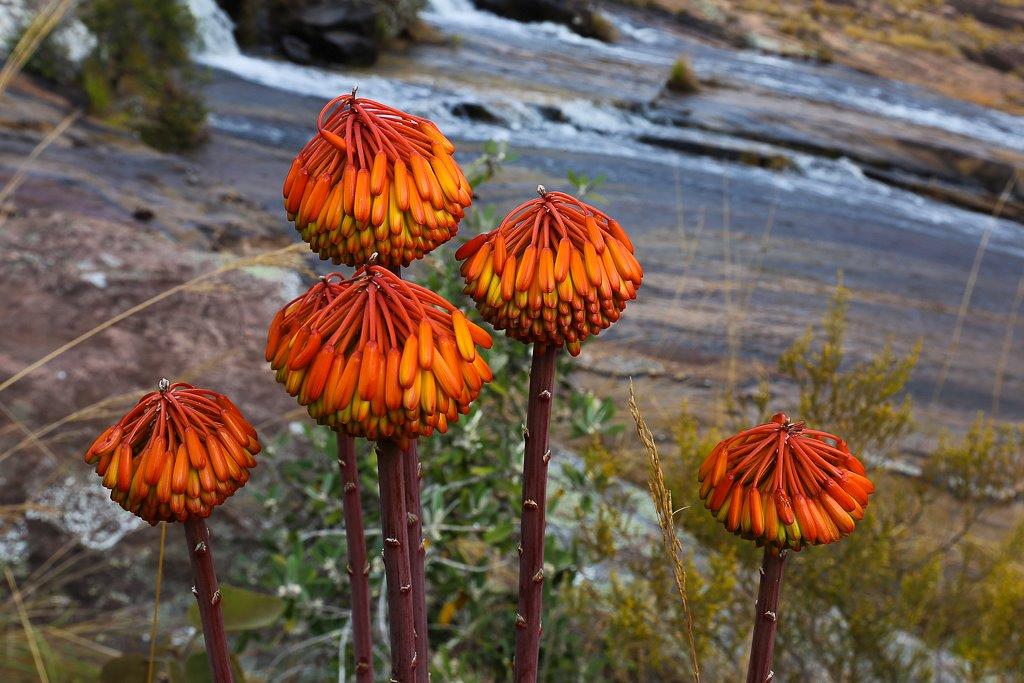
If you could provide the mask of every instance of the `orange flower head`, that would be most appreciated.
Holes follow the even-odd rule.
[[[539,197],[515,208],[494,231],[477,236],[458,249],[455,257],[463,262],[461,271],[466,281],[465,292],[474,298],[483,317],[497,329],[504,329],[507,335],[520,341],[566,347],[572,355],[579,355],[582,341],[590,335],[596,335],[619,319],[627,301],[635,298],[644,272],[633,254],[633,245],[619,224],[599,210],[565,193],[547,191],[539,185]]]
[[[806,428],[803,422],[791,422],[785,414],[777,413],[769,423],[751,428],[721,441],[699,467],[700,494],[706,506],[729,531],[765,546],[798,550],[803,546],[832,543],[853,532],[856,523],[861,520],[874,487],[860,461],[852,455],[843,439],[828,433]]]
[[[403,280],[386,268],[374,265],[361,267],[349,280],[338,274],[329,275],[277,312],[269,331],[265,357],[277,373],[277,379],[321,423],[352,436],[396,439],[405,447],[410,439],[441,431],[468,411],[484,383],[491,381],[492,372],[477,347],[491,348],[491,337],[449,302],[426,288]]]
[[[153,525],[161,521],[186,521],[193,518],[203,518],[248,481],[250,469],[256,466],[255,456],[261,450],[256,431],[227,396],[180,382],[171,384],[165,379],[159,383],[159,390],[145,395],[121,420],[101,433],[86,453],[85,461],[94,466],[105,487],[111,490],[111,500]]]
[[[465,209],[471,204],[472,190],[453,156],[455,148],[432,122],[365,98],[357,99],[354,91],[330,100],[317,117],[317,132],[293,161],[283,186],[284,203],[288,216],[307,243],[322,259],[357,267],[369,262],[372,254],[378,254],[377,264],[404,267],[454,236]]]

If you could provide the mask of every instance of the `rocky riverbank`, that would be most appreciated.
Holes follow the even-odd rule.
[[[359,81],[363,93],[432,117],[460,143],[459,161],[469,162],[486,138],[506,138],[519,158],[479,191],[476,203],[504,213],[540,184],[564,188],[567,170],[607,176],[605,206],[630,230],[647,273],[642,295],[610,333],[588,345],[576,379],[619,401],[626,375],[640,376],[648,411],[665,424],[683,397],[700,407],[720,398],[732,366],[740,393],[773,376],[774,358],[822,314],[839,270],[852,291],[849,340],[854,360],[876,353],[888,339],[900,353],[923,341],[922,360],[910,386],[923,424],[963,426],[977,409],[989,408],[1015,290],[1023,267],[1020,185],[1009,190],[1001,221],[987,217],[1024,155],[1024,126],[1019,119],[844,69],[785,60],[701,42],[651,14],[611,15],[623,32],[617,44],[600,43],[552,25],[521,24],[489,14],[433,4],[423,20],[450,39],[386,56],[374,70],[316,70],[238,51],[229,35],[210,33],[200,60],[210,68],[205,90],[212,131],[208,144],[190,155],[164,155],[147,149],[130,136],[83,117],[26,168],[23,184],[3,205],[0,283],[0,376],[6,377],[112,316],[176,285],[250,255],[287,248],[296,241],[279,208],[280,180],[323,101]],[[93,477],[74,464],[91,431],[119,406],[97,402],[150,388],[160,376],[190,377],[236,396],[267,434],[284,428],[296,409],[272,382],[262,361],[262,335],[274,309],[304,286],[320,264],[285,253],[269,263],[251,262],[147,308],[43,366],[0,394],[0,401],[18,421],[0,422],[0,451],[6,459],[3,504],[38,503],[58,476]],[[6,97],[0,116],[0,183],[10,182],[40,139],[74,106],[23,78]],[[988,246],[940,401],[931,402],[978,245],[984,235]],[[669,97],[660,91],[672,59],[685,50],[711,83],[695,97]],[[1001,417],[1024,417],[1024,361],[1018,334],[1005,360]],[[65,419],[36,444],[25,435]]]

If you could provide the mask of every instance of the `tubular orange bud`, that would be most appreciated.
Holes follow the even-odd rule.
[[[417,153],[413,153],[410,158],[410,168],[418,191],[421,198],[425,199],[429,199],[431,192],[430,181],[428,177],[428,170],[425,162],[422,156]]]
[[[358,386],[358,392],[361,399],[369,401],[376,397],[377,382],[382,370],[379,345],[374,341],[370,341],[364,348],[362,365],[360,371]]]
[[[369,220],[371,208],[370,179],[370,174],[368,170],[364,169],[360,169],[356,175],[356,181],[354,202],[353,209],[353,215],[357,222],[364,223]]]
[[[488,235],[485,233],[476,236],[465,243],[458,248],[455,253],[456,259],[461,261],[474,256],[482,245],[487,241]]]
[[[218,438],[212,437],[207,440],[207,451],[212,469],[218,481],[225,481],[228,476],[228,469],[226,461],[226,457]]]
[[[338,151],[343,153],[347,151],[347,146],[343,138],[331,131],[326,129],[320,131],[319,134],[322,137],[332,146]]]
[[[605,247],[604,240],[593,215],[588,215],[585,219],[585,225],[589,243],[593,245],[595,249],[599,254],[604,252]]]
[[[766,523],[764,513],[762,509],[760,493],[756,487],[751,487],[748,494],[748,501],[750,520],[750,530],[756,538],[763,535]]]
[[[387,156],[383,150],[379,150],[375,155],[371,169],[370,178],[370,192],[375,196],[380,195],[384,189],[384,185],[387,175]]]
[[[149,444],[147,448],[146,467],[144,474],[144,478],[147,484],[152,485],[156,485],[159,480],[164,467],[164,461],[168,456],[165,446],[160,439],[155,438],[150,440]]]
[[[116,487],[122,490],[126,490],[130,488],[132,482],[133,468],[133,458],[131,446],[126,442],[123,441],[116,455],[117,459],[116,476]],[[111,473],[115,469],[111,467]]]
[[[309,178],[309,171],[305,168],[300,169],[291,185],[290,191],[285,200],[285,207],[288,214],[293,215],[299,210]]]
[[[402,351],[395,347],[391,347],[387,353],[385,372],[384,374],[385,380],[385,403],[389,411],[397,410],[402,404],[402,391],[403,387],[400,381],[400,368],[402,356]]]
[[[321,341],[319,333],[310,333],[306,327],[302,327],[294,338],[294,342],[291,349],[288,360],[288,370],[299,370],[305,367],[312,361],[319,349]]]
[[[417,336],[410,335],[405,342],[400,363],[400,371],[399,375],[401,386],[407,389],[412,383],[415,375],[419,369],[418,341]]]
[[[461,311],[456,310],[452,312],[453,329],[458,349],[464,360],[470,362],[474,360],[476,354],[474,342],[466,317]]]
[[[362,356],[361,352],[357,352],[350,357],[339,382],[338,397],[340,407],[344,407],[350,403],[356,390],[361,374]]]
[[[494,272],[500,275],[503,271],[504,265],[508,256],[506,240],[503,235],[499,234],[495,238],[493,246]],[[478,236],[486,238],[486,233]],[[456,254],[456,258],[459,259],[458,254]]]
[[[433,338],[432,327],[426,319],[421,319],[418,328],[418,340],[419,364],[421,368],[427,370],[431,369],[433,360]]]
[[[541,291],[547,293],[553,291],[555,287],[554,258],[552,250],[547,247],[540,249],[538,261],[539,265],[539,270],[538,274]]]
[[[285,200],[289,197],[291,188],[300,171],[303,167],[303,161],[297,156],[292,162],[284,182],[282,193]]]
[[[564,237],[559,241],[554,267],[554,277],[557,282],[563,282],[569,274],[570,262],[571,256],[573,249],[572,243],[568,237]]]
[[[307,378],[307,395],[310,402],[315,401],[320,398],[326,385],[327,379],[334,360],[334,350],[332,346],[324,346],[318,351]],[[243,440],[237,439],[240,443]]]
[[[394,185],[399,209],[403,212],[409,211],[410,206],[409,189],[410,191],[408,170],[406,164],[401,160],[397,160],[394,165]]]
[[[355,203],[357,179],[358,169],[353,164],[349,164],[344,167],[342,174],[342,207],[343,213],[352,218]]]

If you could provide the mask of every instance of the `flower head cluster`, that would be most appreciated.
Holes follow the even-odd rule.
[[[831,543],[853,532],[856,522],[862,519],[868,499],[874,488],[859,460],[851,454],[844,441],[828,433],[806,428],[802,422],[792,423],[785,414],[779,413],[768,423],[746,430],[719,443],[699,467],[700,494],[707,508],[732,532],[767,546],[798,549],[804,546]]]
[[[216,392],[181,383],[170,384],[162,379],[159,391],[147,394],[119,421],[100,434],[85,455],[85,461],[94,466],[105,487],[111,490],[111,499],[151,524],[161,521],[181,521],[208,516],[212,510],[248,481],[250,469],[256,466],[255,456],[261,450],[256,431],[228,398]]]
[[[321,111],[317,121],[317,132],[294,159],[283,186],[285,209],[306,242],[324,259],[355,266],[369,262],[372,253],[378,254],[378,263],[389,266],[406,265],[453,237],[465,208],[471,204],[471,187],[453,157],[455,149],[432,122],[367,99],[357,99],[354,94],[335,97]]]
[[[465,292],[474,298],[483,317],[497,329],[504,329],[507,335],[524,342],[566,347],[573,356],[579,354],[581,342],[617,321],[628,300],[635,298],[644,272],[633,254],[633,245],[618,223],[597,209],[561,192],[548,192],[539,186],[540,196],[515,208],[494,231],[477,236],[456,251],[466,283]]]
[[[303,295],[285,305],[274,318],[268,336],[266,356],[281,383],[321,423],[353,436],[397,439],[405,445],[409,439],[445,429],[467,411],[493,373],[476,347],[490,348],[492,339],[484,330],[466,319],[463,313],[434,292],[401,279],[386,268],[374,265],[361,267],[349,280],[338,274],[326,276]]]

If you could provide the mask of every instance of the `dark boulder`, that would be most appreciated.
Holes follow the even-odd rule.
[[[308,29],[327,31],[330,30],[351,32],[366,35],[373,35],[376,31],[378,22],[381,17],[381,3],[367,4],[362,4],[354,2],[332,2],[327,4],[316,4],[297,11],[295,21]]]
[[[524,22],[534,22],[547,21],[564,25],[580,35],[608,42],[615,41],[617,32],[612,24],[591,3],[578,0],[474,0],[474,4],[481,9],[508,18]]]
[[[475,102],[459,102],[450,107],[450,111],[456,116],[462,118],[485,123],[502,123],[501,118],[496,115],[483,105]]]
[[[400,12],[378,0],[217,0],[236,23],[236,38],[246,49],[273,49],[290,60],[305,64],[344,64],[360,66],[372,65],[378,58],[381,50],[396,37],[407,35],[416,20],[415,11]]]
[[[315,52],[315,56],[321,61],[349,64],[359,66],[369,66],[375,63],[379,55],[379,47],[375,41],[364,34],[358,34],[342,31],[327,31],[322,36],[322,41]]]
[[[967,56],[974,61],[985,65],[1005,73],[1010,73],[1024,68],[1024,45],[1020,44],[1003,43],[988,47],[982,50],[968,52]]]

